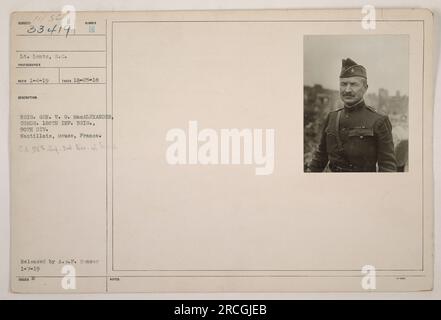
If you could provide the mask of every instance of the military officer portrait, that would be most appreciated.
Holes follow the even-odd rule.
[[[365,102],[365,96],[368,89],[368,73],[365,67],[350,58],[343,58],[339,78],[339,97],[341,101],[342,107],[328,113],[320,126],[318,141],[312,154],[312,158],[306,166],[305,172],[321,172],[325,171],[338,172],[397,172],[397,166],[391,121],[387,115],[380,112]]]

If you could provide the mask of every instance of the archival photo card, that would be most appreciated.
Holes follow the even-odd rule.
[[[373,9],[367,14],[361,10],[267,10],[124,12],[76,12],[74,16],[60,12],[16,12],[11,15],[10,83],[11,291],[19,293],[134,292],[357,292],[432,290],[433,279],[433,187],[432,152],[433,69],[432,58],[432,12],[424,9]]]

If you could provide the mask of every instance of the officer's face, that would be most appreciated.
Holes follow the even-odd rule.
[[[346,104],[352,104],[357,102],[362,99],[367,89],[367,83],[365,79],[361,77],[351,77],[347,78],[340,78],[340,94],[342,101]]]

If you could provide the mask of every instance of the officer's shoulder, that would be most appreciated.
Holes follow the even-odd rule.
[[[344,109],[344,107],[340,107],[342,108],[339,108],[335,110],[329,111],[326,115],[326,121],[331,121],[329,120],[335,119],[338,112],[339,111]]]
[[[384,113],[371,106],[366,105],[366,109],[371,112],[373,116],[375,116],[379,118],[386,118],[388,117],[387,114]]]
[[[329,112],[329,114],[334,114],[338,112],[339,111],[343,110],[344,108],[345,107],[341,107],[337,109]]]

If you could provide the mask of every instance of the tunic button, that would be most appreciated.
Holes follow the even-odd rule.
[[[360,136],[360,139],[363,139],[363,136]]]

